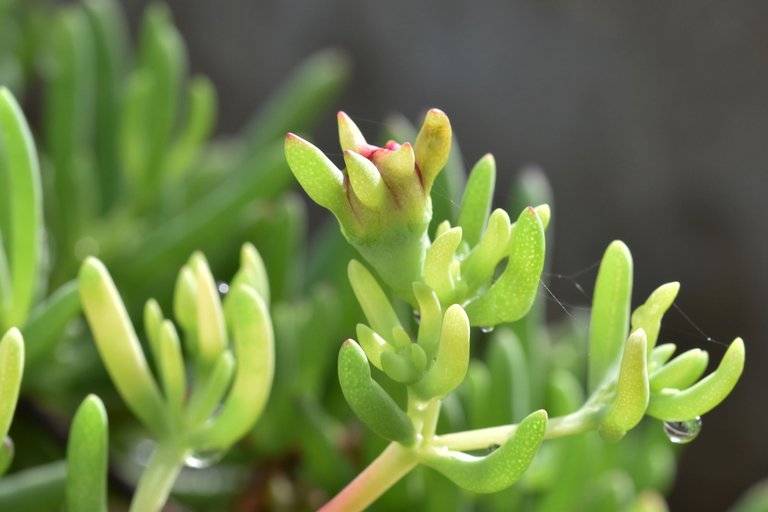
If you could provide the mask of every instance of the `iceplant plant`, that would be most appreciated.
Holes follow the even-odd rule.
[[[415,340],[403,327],[379,282],[361,262],[351,261],[348,274],[352,287],[370,325],[357,325],[357,341],[347,339],[339,352],[338,377],[345,398],[360,420],[391,443],[376,460],[322,509],[328,511],[362,510],[418,464],[429,465],[462,487],[473,492],[496,492],[513,484],[524,473],[544,440],[596,430],[607,440],[618,441],[647,414],[663,420],[676,429],[697,424],[699,416],[717,406],[733,389],[744,367],[744,343],[738,338],[732,343],[716,371],[700,381],[709,356],[697,348],[669,361],[676,347],[670,343],[655,348],[662,316],[673,302],[679,287],[676,282],[662,286],[631,315],[632,259],[628,248],[619,240],[609,245],[599,267],[590,324],[588,398],[577,412],[550,419],[544,410],[535,411],[517,424],[439,435],[435,432],[442,399],[464,381],[469,362],[470,325],[490,327],[522,318],[530,309],[536,295],[544,261],[544,233],[551,215],[547,205],[525,208],[513,225],[503,210],[490,211],[495,179],[495,162],[490,154],[482,158],[470,173],[455,228],[444,220],[431,242],[426,231],[431,218],[430,186],[446,161],[450,143],[450,124],[441,110],[430,110],[414,145],[389,142],[382,148],[369,145],[346,114],[339,113],[339,134],[347,168],[339,171],[318,148],[294,135],[286,137],[286,157],[294,174],[312,199],[334,212],[344,235],[395,293],[412,305],[421,320]],[[407,389],[407,407],[404,411],[371,375],[370,364]],[[499,447],[481,458],[463,452]],[[506,258],[505,270],[496,278],[496,268]]]
[[[205,258],[201,253],[195,253],[180,271],[174,295],[174,311],[177,322],[185,334],[183,347],[187,357],[186,365],[177,329],[172,321],[166,318],[156,300],[150,299],[144,308],[144,326],[157,377],[153,376],[125,307],[105,266],[95,258],[86,259],[78,272],[83,308],[102,359],[119,394],[156,440],[157,445],[139,482],[131,506],[133,512],[159,511],[166,501],[178,473],[185,464],[199,465],[202,458],[222,453],[249,431],[260,416],[268,397],[274,373],[274,353],[273,330],[268,310],[269,290],[263,262],[253,246],[246,243],[241,252],[241,264],[223,301]]]

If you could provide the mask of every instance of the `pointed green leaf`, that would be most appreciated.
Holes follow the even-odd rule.
[[[274,346],[274,334],[267,306],[254,290],[243,284],[229,292],[232,296],[232,322],[237,368],[233,384],[218,416],[195,436],[191,442],[199,449],[225,448],[237,441],[251,429],[261,414],[267,401],[272,385],[275,365]]]
[[[190,260],[190,266],[195,275],[196,280],[197,302],[196,300],[197,327],[196,331],[198,346],[197,359],[205,370],[215,361],[228,345],[227,333],[221,301],[216,283],[204,256],[199,252],[194,254]]]
[[[342,150],[345,154],[349,151],[356,152],[362,147],[368,145],[361,131],[350,117],[345,113],[340,111],[337,115],[338,130],[340,145]]]
[[[395,349],[387,341],[367,326],[363,324],[357,324],[356,330],[360,345],[364,350],[369,361],[378,369],[383,370],[381,358],[384,352],[391,352]]]
[[[123,303],[107,270],[97,258],[89,257],[82,263],[78,278],[83,309],[102,360],[115,386],[123,399],[135,415],[156,435],[160,436],[164,434],[167,427],[167,421],[165,407],[156,383],[150,372],[147,362]]]
[[[8,89],[0,86],[0,172],[6,176],[5,183],[13,193],[8,195],[10,220],[4,240],[7,262],[8,262],[12,295],[9,301],[0,302],[6,311],[0,311],[0,329],[4,326],[23,325],[34,299],[40,267],[42,228],[42,202],[39,165],[33,139],[23,113],[15,99]]]
[[[450,268],[462,239],[462,227],[455,227],[441,234],[430,246],[426,252],[424,267],[424,282],[436,293],[442,304],[451,304],[454,298],[456,282],[451,274]]]
[[[68,512],[107,512],[108,435],[107,422],[107,413],[101,400],[95,395],[89,395],[79,407],[73,419],[67,446],[67,470],[66,503]]]
[[[668,389],[651,395],[651,401],[648,407],[648,414],[656,418],[671,421],[685,421],[708,412],[713,409],[729,395],[738,381],[744,368],[744,341],[740,338],[736,338],[725,353],[722,360],[716,370],[689,388],[681,391]]]
[[[210,417],[220,403],[230,385],[235,369],[235,359],[230,351],[226,350],[219,354],[205,378],[197,382],[185,412],[185,422],[190,428],[194,428],[201,424]]]
[[[418,380],[422,374],[416,367],[411,360],[409,351],[405,353],[390,351],[384,351],[381,355],[380,359],[383,372],[390,378],[396,382],[406,384],[410,384]]]
[[[648,366],[649,372],[652,372],[664,365],[672,356],[676,350],[676,345],[672,343],[668,343],[659,345],[652,350],[648,359]]]
[[[440,341],[440,336],[442,327],[443,317],[440,301],[434,291],[424,284],[417,282],[412,287],[418,304],[419,322],[417,341],[427,356],[428,360],[432,360],[436,355]]]
[[[635,427],[643,417],[648,406],[649,398],[649,387],[646,360],[646,336],[645,331],[641,328],[633,332],[629,337],[626,342],[616,385],[616,394],[613,402],[599,426],[599,432],[604,439],[614,441],[621,439],[625,433]]]
[[[179,418],[186,396],[186,379],[184,362],[178,335],[172,321],[166,320],[159,326],[158,339],[159,359],[158,363],[160,379],[169,409],[175,418]]]
[[[680,288],[679,282],[673,282],[662,285],[652,293],[644,304],[635,309],[631,316],[632,331],[643,328],[647,334],[648,344],[647,348],[649,356],[656,345],[660,328],[661,321],[664,315],[674,301]]]
[[[354,259],[349,262],[348,269],[348,276],[356,297],[372,329],[376,332],[388,336],[396,327],[402,327],[398,318],[388,299],[376,280],[363,264]]]
[[[443,321],[440,340],[436,357],[426,374],[419,382],[414,385],[414,390],[424,399],[442,398],[461,384],[465,378],[469,362],[470,327],[468,318],[461,305],[455,304],[446,309]]]
[[[652,394],[648,409],[648,414],[659,419],[671,421],[684,421],[701,415],[711,410],[730,394],[743,372],[745,353],[744,341],[740,338],[736,338],[729,347],[716,370],[693,386],[681,391],[673,390],[665,390]]]
[[[332,211],[342,223],[347,219],[347,207],[343,184],[343,175],[329,159],[317,148],[305,140],[289,132],[285,140],[285,157],[292,172],[310,198],[318,204]]]
[[[390,151],[384,150],[372,153],[372,161],[379,170],[396,203],[402,208],[417,207],[423,207],[424,199],[424,194],[415,169],[415,159],[413,147],[406,141],[398,149]]]
[[[344,158],[351,186],[355,194],[366,207],[373,209],[377,209],[381,207],[387,199],[388,191],[379,171],[371,160],[359,154],[349,150],[344,150]]]
[[[462,488],[471,492],[482,493],[498,492],[514,484],[528,468],[543,441],[547,426],[547,412],[540,409],[525,418],[510,437],[497,449],[485,457],[475,457],[459,452],[447,452],[435,451],[424,456],[422,460],[424,464],[440,472]]]
[[[180,269],[175,286],[173,304],[174,315],[181,326],[188,333],[197,331],[197,282],[195,274],[187,264]],[[188,347],[192,355],[196,354],[196,350],[191,350],[196,347]]]
[[[362,349],[352,340],[347,340],[343,344],[339,354],[338,367],[339,380],[344,397],[360,420],[376,433],[388,440],[407,445],[411,444],[415,439],[415,431],[409,418],[379,384],[372,379],[368,362]]]
[[[149,299],[145,304],[143,315],[144,327],[155,368],[159,367],[161,363],[159,341],[160,331],[161,325],[165,318],[158,302],[154,299]]]
[[[659,392],[664,388],[684,389],[687,388],[699,380],[706,370],[709,358],[708,353],[700,349],[692,349],[681,354],[665,365],[657,369],[649,376],[650,384],[650,389],[655,392]]]
[[[530,309],[536,296],[544,262],[545,240],[543,227],[534,209],[530,207],[522,212],[512,231],[510,242],[512,248],[506,268],[502,274],[485,293],[467,305],[466,310],[473,326],[493,326],[522,318]]]
[[[592,305],[589,339],[589,364],[588,389],[590,393],[595,390],[618,363],[623,345],[628,336],[629,321],[632,287],[632,258],[629,250],[622,241],[614,241],[607,248],[600,264],[596,281]]]
[[[451,126],[447,116],[441,110],[432,108],[428,111],[414,144],[415,161],[420,170],[424,190],[428,195],[438,174],[443,170],[450,155],[452,134]]]
[[[493,277],[497,264],[506,256],[512,230],[510,220],[506,212],[496,208],[490,216],[487,228],[479,242],[462,263],[462,277],[469,290],[473,291],[485,284]]]
[[[495,186],[496,170],[495,160],[490,153],[479,160],[471,172],[467,182],[462,200],[457,223],[463,230],[463,237],[470,247],[476,246],[485,230],[489,215]]]
[[[95,148],[97,177],[101,191],[100,195],[102,211],[106,211],[115,202],[119,189],[119,137],[120,91],[123,85],[125,66],[125,49],[127,45],[127,27],[120,5],[117,0],[88,0],[82,3],[90,23],[95,57],[95,111],[93,135]]]

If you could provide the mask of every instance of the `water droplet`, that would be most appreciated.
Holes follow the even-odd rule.
[[[494,326],[483,326],[485,327],[480,327],[481,332],[486,333],[490,333],[494,331]]]
[[[201,469],[209,467],[221,460],[226,451],[220,450],[206,450],[208,451],[192,452],[186,457],[184,464],[188,467],[197,469]]]
[[[489,446],[488,445],[487,451],[489,454],[500,448],[500,445],[498,444],[493,444]]]
[[[227,295],[230,290],[230,287],[228,283],[222,281],[218,281],[216,284],[217,289],[221,297],[223,297]]]
[[[672,443],[679,444],[686,444],[694,440],[700,433],[702,426],[702,421],[700,417],[697,417],[693,419],[681,421],[667,421],[663,422],[664,432]]]
[[[420,311],[418,310],[413,310],[413,317],[416,324],[419,325],[420,323],[421,318]]]

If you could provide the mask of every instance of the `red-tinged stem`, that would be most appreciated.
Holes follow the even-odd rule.
[[[361,473],[338,494],[321,508],[319,512],[357,512],[365,509],[416,466],[417,460],[415,452],[397,443],[393,442]]]

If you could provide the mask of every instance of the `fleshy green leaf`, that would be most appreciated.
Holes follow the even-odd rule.
[[[506,255],[511,233],[511,226],[508,214],[503,209],[495,209],[490,217],[487,228],[479,242],[470,253],[462,264],[462,278],[469,290],[475,290],[490,280],[493,276],[497,265]]]
[[[363,264],[354,259],[349,262],[348,269],[348,276],[356,297],[372,329],[376,332],[388,337],[396,327],[402,327],[396,314],[385,294],[373,276]]]
[[[468,317],[460,305],[454,304],[446,310],[443,321],[440,341],[435,360],[425,375],[414,387],[415,391],[425,399],[442,398],[461,384],[465,378],[469,362],[469,355],[470,329]]]
[[[197,327],[196,331],[198,347],[197,360],[202,364],[202,368],[208,368],[228,345],[227,333],[223,310],[216,283],[204,256],[198,252],[190,260],[190,266],[195,275],[196,281],[196,301]]]
[[[387,198],[387,187],[382,179],[381,174],[372,161],[359,154],[349,150],[344,150],[344,158],[351,187],[355,194],[366,207],[373,209],[378,209],[383,205]]]
[[[439,345],[443,319],[442,309],[439,299],[432,289],[422,283],[416,282],[413,286],[414,295],[417,301],[420,318],[417,338],[417,342],[424,351],[430,361],[435,357]]]
[[[668,343],[659,345],[652,350],[648,359],[648,366],[649,372],[652,372],[664,365],[673,355],[676,349],[676,345],[672,343]]]
[[[356,330],[360,345],[364,350],[369,361],[378,369],[383,370],[381,358],[383,353],[388,351],[391,352],[395,349],[383,338],[367,326],[363,324],[357,324]]]
[[[186,398],[186,379],[184,362],[178,335],[172,321],[166,320],[159,326],[158,337],[158,349],[159,359],[157,365],[164,394],[169,408],[175,418],[180,417],[183,404]]]
[[[198,381],[192,394],[185,412],[186,424],[194,428],[209,418],[221,402],[231,382],[235,369],[235,359],[231,352],[225,350],[219,354],[203,381]]]
[[[23,324],[32,305],[40,269],[42,226],[42,202],[39,166],[33,138],[20,107],[8,89],[0,86],[0,170],[6,177],[5,182],[13,193],[8,195],[10,220],[3,242],[6,253],[5,257],[9,267],[10,287],[11,297],[0,297],[0,328]],[[0,286],[0,293],[4,287]]]
[[[497,492],[514,484],[528,468],[543,441],[547,426],[547,413],[543,410],[539,410],[526,417],[511,436],[497,449],[485,457],[475,457],[459,452],[445,452],[435,451],[423,457],[424,464],[440,472],[462,488],[472,492],[481,493]]]
[[[262,299],[251,289],[243,284],[230,291],[232,298],[232,321],[237,369],[230,392],[218,416],[197,435],[193,441],[199,448],[221,448],[230,446],[252,428],[264,409],[271,389],[275,366],[274,351],[274,335],[268,309]]]
[[[642,419],[648,406],[649,398],[649,387],[646,360],[646,336],[644,330],[640,328],[632,333],[626,341],[616,386],[616,396],[608,411],[599,426],[599,432],[604,439],[615,441],[621,439],[625,433],[635,427]]]
[[[107,478],[108,446],[107,413],[101,400],[95,395],[89,395],[81,404],[73,419],[67,447],[67,478],[66,495],[67,511],[72,512],[107,512]]]
[[[347,340],[343,344],[339,354],[338,367],[339,380],[344,397],[360,420],[376,433],[388,440],[407,445],[412,443],[415,439],[415,431],[409,418],[379,384],[372,379],[369,365],[364,352],[354,340]]]
[[[631,316],[632,332],[642,327],[647,334],[648,346],[647,344],[648,355],[656,346],[662,318],[674,301],[680,288],[679,282],[672,282],[663,285],[658,288],[652,293],[644,304],[635,309]]]
[[[684,421],[702,415],[715,407],[733,390],[743,371],[745,352],[744,341],[740,338],[736,338],[729,347],[719,365],[715,371],[694,385],[682,391],[667,389],[652,394],[648,409],[648,414],[659,419],[671,421]]]
[[[442,111],[433,108],[428,111],[414,144],[415,161],[420,169],[424,191],[428,194],[436,177],[447,163],[450,154],[452,134],[451,126],[447,116]]]
[[[650,389],[655,392],[659,392],[664,388],[685,389],[700,379],[706,370],[709,358],[708,353],[700,349],[691,349],[678,356],[667,364],[653,372],[650,376]]]
[[[451,265],[454,260],[456,252],[462,239],[462,227],[454,227],[438,236],[427,250],[424,265],[424,282],[436,293],[442,304],[452,304],[456,284],[451,271]]]
[[[167,427],[167,421],[165,407],[156,383],[150,372],[147,362],[123,303],[107,270],[99,260],[89,256],[82,264],[78,278],[83,309],[93,334],[98,350],[110,376],[121,396],[133,413],[156,435],[163,435]]]
[[[614,241],[607,248],[601,262],[596,281],[593,299],[589,338],[589,365],[588,388],[590,393],[599,386],[619,360],[620,354],[628,333],[632,287],[632,258],[629,250],[622,241]]]
[[[346,199],[343,186],[343,176],[341,172],[319,149],[305,140],[289,132],[285,140],[285,157],[294,175],[310,198],[318,204],[330,210],[339,218],[343,225],[346,218]]]
[[[534,209],[530,207],[522,212],[512,231],[510,243],[512,247],[507,265],[503,273],[490,288],[477,299],[467,305],[466,310],[472,325],[489,327],[521,318],[529,311],[535,299],[544,262],[545,240],[543,227]]]
[[[339,139],[341,148],[345,155],[349,151],[356,153],[359,149],[367,144],[364,136],[352,119],[345,113],[340,111],[337,115],[338,129]]]
[[[492,155],[488,154],[479,160],[471,172],[465,188],[457,223],[463,229],[463,239],[468,243],[470,247],[474,247],[480,240],[482,235],[485,230],[489,215],[495,186],[496,170],[495,160]]]

